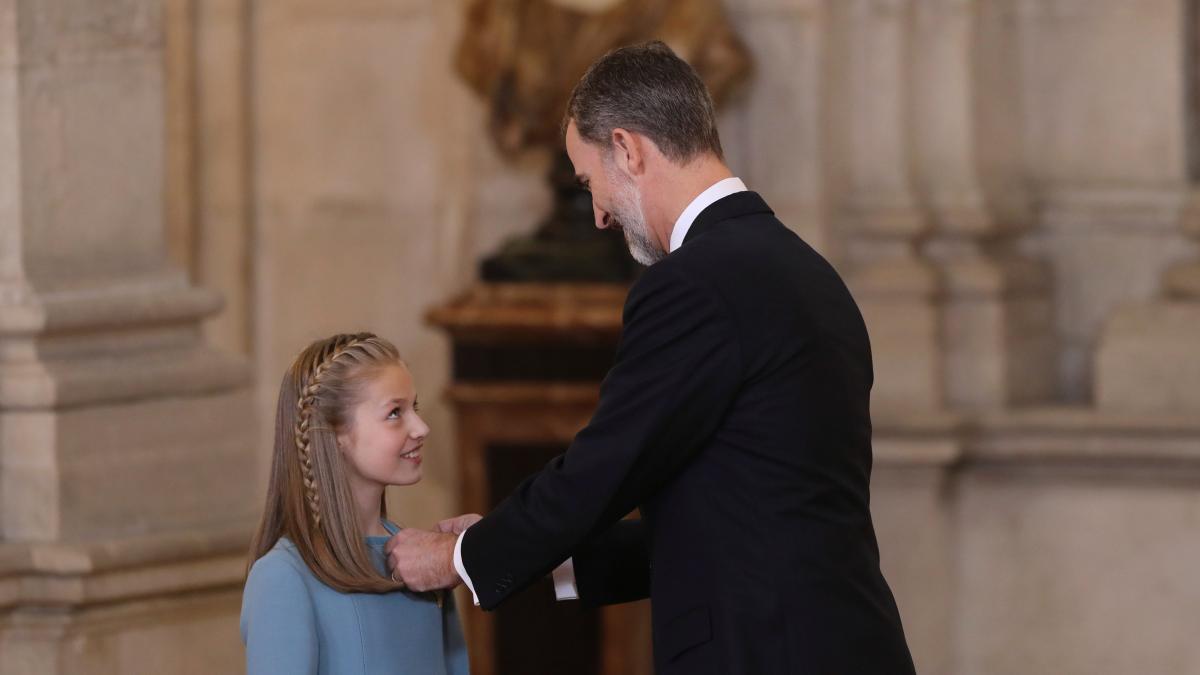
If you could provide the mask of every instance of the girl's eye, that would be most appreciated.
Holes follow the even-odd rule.
[[[386,419],[396,419],[400,417],[402,413],[401,408],[397,407],[391,410],[388,415]]]
[[[419,412],[420,408],[419,403],[415,398],[412,406],[412,410],[415,412]]]

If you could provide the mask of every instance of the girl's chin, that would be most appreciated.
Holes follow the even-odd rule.
[[[389,484],[393,486],[403,486],[412,485],[418,483],[422,477],[422,471],[418,466],[415,470],[411,469],[395,474]]]

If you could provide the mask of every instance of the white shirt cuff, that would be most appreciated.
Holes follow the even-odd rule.
[[[454,550],[453,563],[456,571],[464,583],[471,592],[475,606],[479,606],[480,602],[474,588],[473,584],[466,571],[462,560],[461,551],[463,540],[466,530],[458,536]],[[573,582],[573,572],[572,574],[572,584]]]
[[[560,601],[565,600],[575,600],[579,597],[573,563],[573,558],[569,558],[552,571],[556,599]]]

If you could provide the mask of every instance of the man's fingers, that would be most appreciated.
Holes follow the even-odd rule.
[[[455,539],[453,535],[410,528],[397,533],[388,542],[388,565],[393,578],[403,583],[412,590],[421,591],[453,587],[459,580],[452,563]]]
[[[391,536],[385,546],[385,550],[390,556],[397,547],[404,542],[411,541],[418,531],[411,528],[399,530],[396,534]]]
[[[478,514],[464,514],[454,518],[446,519],[439,522],[436,527],[439,532],[456,535],[460,534],[483,518]]]
[[[457,535],[461,534],[469,525],[465,523],[459,518],[454,518],[441,521],[437,524],[436,529],[441,533]]]

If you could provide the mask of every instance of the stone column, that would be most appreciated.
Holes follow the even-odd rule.
[[[937,293],[940,286],[936,269],[918,251],[931,223],[917,201],[911,176],[912,156],[909,130],[908,53],[913,6],[911,0],[852,0],[847,20],[844,120],[841,130],[845,147],[845,185],[839,219],[851,234],[847,249],[851,270],[847,279],[863,312],[871,334],[875,368],[874,403],[882,409],[940,409],[944,399],[939,351]]]
[[[1174,265],[1168,269],[1164,282],[1165,296],[1173,301],[1195,303],[1200,301],[1200,255],[1193,255],[1188,259]],[[1188,211],[1183,221],[1183,233],[1200,246],[1200,194],[1191,196],[1193,201],[1188,204]]]
[[[1192,414],[1200,411],[1200,268],[1200,257],[1194,255],[1172,266],[1165,273],[1162,294],[1153,301],[1124,306],[1112,314],[1105,326],[1096,355],[1095,397],[1097,406],[1102,409],[1125,412]],[[1184,233],[1194,240],[1200,240],[1200,195],[1193,194],[1181,201],[1179,217]]]
[[[252,353],[251,214],[249,70],[249,0],[192,0],[195,4],[195,134],[192,147],[195,163],[195,237],[194,279],[222,293],[227,309],[205,323],[205,336],[214,345],[236,354]]]
[[[943,284],[942,328],[945,389],[948,406],[981,410],[1050,399],[1056,392],[1054,328],[1048,269],[1016,253],[1014,237],[1032,220],[1022,185],[1019,72],[1013,26],[996,3],[977,0],[922,0],[917,6],[913,45],[913,117],[919,190],[934,222],[934,233],[925,249],[940,271]]]
[[[247,366],[205,346],[199,324],[222,307],[217,294],[188,286],[183,273],[167,265],[164,241],[163,27],[160,0],[84,3],[67,0],[0,0],[0,673],[85,673],[162,671],[222,673],[234,669],[237,595],[254,505],[251,401]],[[134,634],[153,638],[135,651],[120,646]],[[163,654],[194,663],[179,670]]]
[[[1130,413],[1159,413],[1193,415],[1200,411],[1200,308],[1200,257],[1194,244],[1200,237],[1200,104],[1200,3],[1188,0],[1167,9],[1171,18],[1183,23],[1182,39],[1168,42],[1158,50],[1157,72],[1170,72],[1161,89],[1170,105],[1170,114],[1159,113],[1158,124],[1174,142],[1160,161],[1165,177],[1161,212],[1165,224],[1179,223],[1182,233],[1179,261],[1166,268],[1160,292],[1151,301],[1127,304],[1108,315],[1095,355],[1095,402],[1103,410]]]

